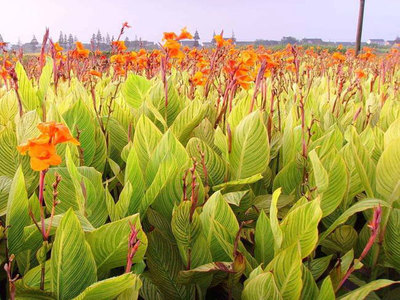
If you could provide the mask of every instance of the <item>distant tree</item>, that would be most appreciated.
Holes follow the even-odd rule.
[[[58,42],[60,45],[64,44],[64,37],[62,31],[60,31],[60,35],[58,41]]]
[[[111,42],[111,41],[109,33],[107,33],[106,36],[105,42],[108,46]]]
[[[93,46],[94,45],[96,44],[96,36],[93,32],[90,42]]]
[[[4,42],[2,35],[0,33],[0,42]]]
[[[125,43],[129,43],[130,41],[129,37],[126,37],[125,39]]]
[[[96,40],[98,44],[101,44],[102,42],[102,35],[99,29],[96,36]]]
[[[64,38],[63,41],[64,39],[64,44],[67,45],[68,41],[67,36],[68,35],[64,34]]]
[[[77,42],[78,40],[77,36],[75,34],[74,38],[74,42]]]
[[[284,36],[281,40],[282,43],[285,44],[294,44],[298,42],[298,41],[295,37],[289,36],[285,37]]]
[[[69,48],[72,48],[74,43],[74,40],[72,34],[69,34],[68,40],[68,44]]]
[[[112,35],[111,40],[111,42],[115,40],[114,35]]]

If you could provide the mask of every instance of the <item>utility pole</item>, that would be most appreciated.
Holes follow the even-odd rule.
[[[360,0],[359,12],[358,21],[357,33],[356,40],[356,54],[357,56],[360,51],[361,47],[361,41],[363,22],[364,14],[365,0]]]

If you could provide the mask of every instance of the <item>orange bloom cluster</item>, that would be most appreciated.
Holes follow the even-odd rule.
[[[243,62],[231,59],[230,61],[229,59],[227,66],[224,67],[224,71],[232,77],[242,88],[248,90],[250,87],[250,85],[253,80],[250,76],[249,74],[250,70],[248,66],[243,63]]]
[[[86,58],[88,57],[90,52],[89,50],[84,48],[83,44],[80,42],[76,42],[76,47],[72,52],[72,56],[75,58]]]
[[[32,170],[39,171],[47,170],[50,166],[55,166],[61,164],[61,157],[56,152],[56,145],[61,143],[70,142],[76,145],[79,145],[79,141],[72,137],[68,127],[60,123],[50,122],[39,123],[37,127],[41,133],[38,138],[29,139],[28,142],[17,147],[19,152],[23,155],[28,154],[31,158],[30,162]]]
[[[124,41],[112,41],[112,47],[114,48],[119,52],[123,52],[127,50],[127,48]]]
[[[357,69],[355,72],[356,75],[358,79],[361,79],[367,77],[366,73],[361,69]]]
[[[181,45],[178,41],[185,39],[193,39],[192,35],[185,29],[187,28],[183,28],[180,35],[179,36],[177,35],[173,32],[164,32],[163,37],[163,41],[165,41],[164,45],[163,46],[166,51],[171,58],[178,58],[183,56],[183,53],[180,51]]]
[[[332,56],[332,57],[335,61],[337,63],[344,62],[346,60],[346,56],[339,52],[334,52]]]

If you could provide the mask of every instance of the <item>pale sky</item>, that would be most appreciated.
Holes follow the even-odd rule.
[[[84,42],[89,41],[92,33],[100,29],[103,34],[108,33],[117,36],[122,23],[126,20],[133,27],[126,32],[131,41],[136,35],[144,40],[159,41],[164,31],[178,31],[185,25],[192,34],[197,28],[202,41],[209,41],[214,30],[218,33],[224,28],[225,36],[230,37],[233,29],[238,40],[272,39],[280,40],[282,36],[290,35],[300,39],[305,37],[312,38],[321,38],[327,41],[353,41],[355,37],[359,0],[182,0],[0,0],[0,33],[6,41],[16,43],[19,39],[23,42],[30,41],[34,33],[40,42],[46,26],[50,28],[50,35],[57,41],[60,30],[67,34],[71,33]],[[400,35],[400,0],[366,0],[363,39],[380,38],[391,41]]]

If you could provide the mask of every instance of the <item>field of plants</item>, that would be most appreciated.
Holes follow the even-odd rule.
[[[399,299],[400,267],[400,51],[396,47],[383,54],[377,54],[367,47],[357,56],[353,50],[340,47],[334,51],[290,45],[281,50],[251,47],[239,49],[221,35],[215,36],[216,47],[208,49],[184,48],[179,41],[192,38],[188,31],[165,33],[159,50],[130,52],[120,39],[128,25],[124,23],[118,40],[112,42],[111,54],[87,48],[77,41],[75,50],[65,51],[45,35],[41,53],[31,56],[9,51],[1,44],[0,77],[0,297],[14,299],[244,299]]]

